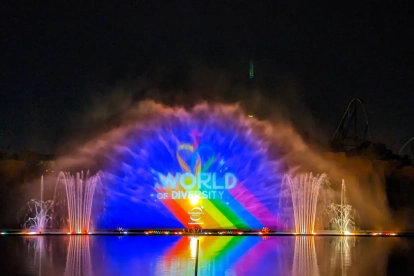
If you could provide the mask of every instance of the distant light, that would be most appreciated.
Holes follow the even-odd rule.
[[[248,115],[249,118],[253,118],[255,116],[251,115]]]
[[[349,231],[345,231],[344,234],[345,235],[352,235]]]
[[[33,232],[29,232],[26,234],[33,235],[38,233],[36,232],[31,231]]]
[[[6,235],[8,233],[4,232],[1,232],[1,235]]]
[[[124,231],[123,234],[128,234],[128,232],[126,231]]]

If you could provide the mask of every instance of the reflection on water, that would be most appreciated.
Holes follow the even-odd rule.
[[[38,275],[42,275],[42,267],[46,265],[51,264],[51,259],[52,255],[48,254],[50,248],[46,244],[46,240],[44,236],[30,236],[22,238],[27,247],[27,256],[28,262],[27,264],[33,268],[37,268]]]
[[[314,236],[297,236],[295,239],[295,246],[292,273],[293,276],[300,276],[305,275],[314,276],[318,276],[319,272],[316,252],[315,245]]]
[[[91,259],[90,253],[89,238],[88,236],[70,236],[69,241],[65,271],[65,276],[84,276],[82,275],[92,276],[93,274]]]
[[[392,248],[400,248],[402,238],[293,236],[264,238],[259,237],[229,236],[207,236],[201,237],[145,236],[40,236],[34,237],[0,236],[0,256],[4,261],[3,275],[72,275],[76,276],[109,275],[194,275],[197,239],[199,240],[199,275],[291,275],[295,276],[310,275],[387,275],[387,267],[399,267],[387,264]],[[413,255],[408,255],[404,258],[414,261]]]
[[[335,270],[339,262],[339,265],[341,269],[341,274],[342,276],[346,276],[347,275],[347,271],[351,265],[352,262],[351,257],[351,247],[354,248],[356,239],[355,238],[351,238],[347,236],[343,236],[345,237],[339,237],[335,243],[334,246],[335,247],[334,254],[332,259],[331,268],[331,274],[334,275]]]

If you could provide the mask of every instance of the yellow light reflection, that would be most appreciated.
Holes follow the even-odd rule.
[[[190,245],[191,255],[192,258],[196,258],[197,252],[197,238],[193,237],[192,237],[190,241]]]

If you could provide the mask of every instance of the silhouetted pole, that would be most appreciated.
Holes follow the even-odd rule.
[[[196,254],[195,269],[195,274],[193,275],[197,276],[198,274],[198,265],[199,249],[199,240],[197,239]]]
[[[40,203],[40,207],[41,219],[43,219],[43,197],[44,183],[44,179],[42,174],[41,179],[41,188]],[[36,229],[39,231],[43,231],[43,229]]]
[[[344,234],[345,229],[344,228],[344,214],[345,208],[344,210],[345,198],[345,182],[343,178],[342,181],[341,198],[341,204],[340,208],[341,212],[341,230],[340,228],[341,234]]]

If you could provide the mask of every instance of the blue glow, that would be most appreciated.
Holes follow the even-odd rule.
[[[100,152],[99,157],[102,163],[103,179],[106,189],[102,200],[94,200],[95,204],[102,203],[105,213],[101,214],[97,226],[101,228],[181,228],[185,227],[157,197],[156,185],[159,181],[158,173],[164,174],[181,172],[182,168],[177,160],[176,151],[179,144],[193,144],[195,134],[201,142],[198,153],[205,164],[214,153],[215,157],[208,170],[215,173],[222,179],[227,172],[234,173],[238,180],[254,196],[276,217],[278,209],[276,198],[281,180],[277,171],[277,167],[274,156],[270,156],[268,149],[269,142],[264,134],[254,125],[254,120],[249,119],[236,108],[202,105],[189,112],[166,113],[161,109],[158,117],[136,124],[134,128],[123,129],[123,135]],[[236,200],[225,190],[222,200],[217,200],[216,204],[233,211],[245,224],[252,228],[261,228],[265,226],[273,226],[277,223],[270,218],[260,217],[261,221],[268,219],[270,225],[264,225],[245,208],[249,198],[240,198]],[[194,160],[184,154],[183,158],[188,160],[188,164],[194,165]],[[253,210],[256,206],[249,206]],[[244,202],[244,208],[240,202]]]

